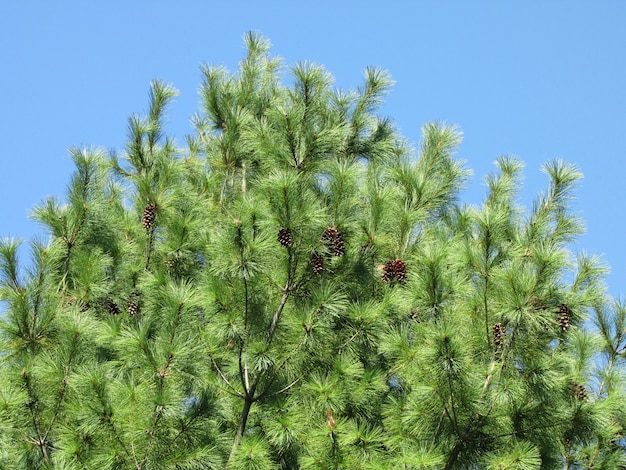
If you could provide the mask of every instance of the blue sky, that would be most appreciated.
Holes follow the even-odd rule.
[[[585,175],[574,206],[586,222],[587,232],[573,248],[603,255],[612,271],[607,279],[611,295],[626,295],[626,253],[622,245],[626,229],[623,207],[626,197],[626,56],[626,2],[528,1],[294,1],[74,1],[4,2],[0,7],[0,91],[0,236],[17,236],[27,240],[44,233],[28,216],[30,209],[49,195],[62,196],[73,168],[67,150],[74,145],[123,149],[128,115],[146,110],[149,81],[158,78],[172,83],[180,92],[168,116],[168,131],[182,144],[184,135],[194,132],[188,118],[198,110],[199,64],[222,64],[234,70],[244,51],[242,36],[247,29],[259,31],[272,41],[274,53],[284,58],[287,65],[306,59],[323,65],[335,76],[338,88],[358,87],[365,67],[372,65],[387,69],[397,82],[382,111],[390,116],[408,139],[418,143],[422,124],[434,120],[457,124],[466,136],[458,154],[475,173],[461,200],[478,204],[486,192],[481,177],[494,170],[493,161],[500,155],[516,155],[526,163],[523,202],[527,204],[548,181],[539,169],[543,162],[557,157],[576,164]]]

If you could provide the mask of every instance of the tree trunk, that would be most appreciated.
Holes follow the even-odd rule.
[[[229,468],[230,464],[242,439],[246,426],[247,421],[251,407],[253,403],[252,396],[246,395],[244,402],[244,406],[240,418],[239,424],[232,447],[230,455],[227,463],[225,468]]]

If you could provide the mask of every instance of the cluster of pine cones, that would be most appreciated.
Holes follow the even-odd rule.
[[[325,245],[329,253],[337,257],[342,256],[346,253],[345,236],[334,227],[328,227],[323,233],[320,239]],[[387,262],[383,268],[382,280],[385,282],[396,281],[402,283],[407,279],[407,270],[404,261],[400,259],[396,259]],[[311,254],[310,265],[314,274],[319,274],[323,273],[325,260],[323,255],[316,251]],[[288,248],[292,246],[293,240],[293,236],[292,231],[288,228],[280,228],[278,232],[277,239],[281,246]]]
[[[325,230],[321,237],[321,241],[325,243],[330,252],[335,256],[341,256],[345,254],[345,241],[344,237],[336,228],[330,227]],[[278,232],[278,242],[285,248],[291,247],[293,240],[293,236],[291,230],[288,228],[281,228]]]
[[[109,297],[105,297],[97,300],[97,304],[106,310],[109,314],[114,315],[119,315],[121,312],[120,306],[113,298]],[[128,314],[132,316],[137,314],[139,310],[140,304],[140,294],[138,290],[133,290],[128,297],[127,306],[127,310]],[[85,311],[92,305],[88,302],[83,310],[82,308],[81,311]]]
[[[345,254],[346,250],[344,236],[335,227],[328,227],[323,233],[320,240],[325,244],[329,252],[336,256],[341,256]],[[287,228],[281,228],[278,232],[277,239],[281,246],[288,248],[292,246],[293,240],[293,235],[291,229]],[[318,252],[314,252],[311,256],[310,265],[314,274],[320,274],[324,269],[324,256]]]

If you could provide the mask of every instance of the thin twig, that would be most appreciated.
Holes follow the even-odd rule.
[[[219,367],[213,357],[209,357],[214,367],[222,379],[234,393],[234,394],[239,397],[244,399],[245,395],[237,390],[229,381],[225,375]]]
[[[271,397],[278,395],[288,390],[297,384],[303,377],[304,376],[300,376],[294,381],[285,387],[279,390],[268,395],[267,396],[268,398]],[[263,396],[259,395],[256,400],[258,400]]]

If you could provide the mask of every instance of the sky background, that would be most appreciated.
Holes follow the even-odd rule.
[[[626,233],[624,212],[626,164],[626,2],[620,1],[356,1],[98,1],[19,1],[0,4],[0,236],[16,236],[26,240],[45,234],[29,217],[30,209],[50,195],[62,197],[74,167],[67,151],[73,145],[123,150],[128,115],[146,112],[150,80],[161,79],[171,83],[181,92],[168,113],[168,131],[182,146],[184,135],[194,133],[189,118],[198,110],[201,63],[224,65],[233,71],[244,54],[243,34],[250,29],[260,32],[273,42],[272,51],[290,65],[306,59],[323,65],[335,76],[337,88],[359,87],[366,66],[386,68],[397,82],[380,113],[390,116],[407,139],[418,144],[422,124],[434,120],[458,125],[465,134],[458,155],[475,173],[460,200],[479,204],[486,193],[482,177],[494,170],[493,161],[500,155],[515,155],[525,162],[525,187],[520,201],[529,206],[534,196],[547,186],[547,178],[539,169],[544,162],[558,157],[577,165],[585,176],[577,191],[574,207],[586,222],[587,232],[572,248],[602,255],[612,270],[607,279],[611,295],[626,296],[626,252],[622,246]]]

